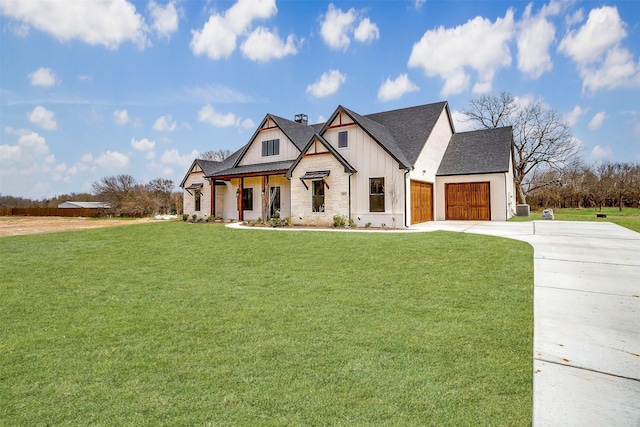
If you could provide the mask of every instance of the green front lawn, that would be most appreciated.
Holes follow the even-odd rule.
[[[636,208],[625,208],[621,211],[615,207],[608,207],[601,210],[597,208],[587,208],[577,209],[573,208],[553,209],[554,217],[555,220],[575,221],[587,221],[612,222],[635,231],[640,232],[640,209]],[[541,220],[542,210],[539,211],[532,211],[530,217],[513,217],[509,221],[524,221]],[[607,218],[598,218],[596,214],[605,214]]]
[[[232,230],[217,224],[168,222],[39,235],[0,238],[0,425],[252,425],[530,425],[532,401],[532,325],[533,249],[525,243],[493,237],[451,233],[353,233]]]

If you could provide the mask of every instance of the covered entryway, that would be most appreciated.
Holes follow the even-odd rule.
[[[433,184],[431,183],[417,181],[411,180],[410,184],[411,198],[411,224],[415,224],[434,220],[433,219]]]
[[[445,194],[446,220],[491,220],[490,197],[490,182],[467,182],[465,183],[451,183],[445,184]]]

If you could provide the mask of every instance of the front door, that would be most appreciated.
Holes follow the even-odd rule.
[[[276,211],[280,212],[281,206],[281,197],[280,199],[281,189],[279,185],[274,187],[270,187],[270,200],[269,198],[270,206],[270,217],[273,217]]]

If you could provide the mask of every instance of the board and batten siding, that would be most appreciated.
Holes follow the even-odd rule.
[[[291,160],[295,160],[298,156],[300,152],[296,146],[291,141],[274,122],[269,119],[257,134],[251,145],[240,161],[239,166]],[[262,157],[262,141],[280,139],[278,155]]]
[[[436,182],[436,174],[453,133],[449,120],[447,110],[443,109],[435,125],[419,155],[413,170],[409,173],[409,178],[413,180],[435,184]],[[435,213],[439,204],[438,198],[434,198],[432,208]],[[411,211],[410,205],[407,210],[409,216]],[[410,224],[414,222],[410,217],[409,219]]]
[[[344,115],[338,115],[322,136],[358,171],[351,178],[351,217],[359,227],[369,223],[374,226],[400,227],[404,226],[404,205],[405,171],[399,167],[398,162],[392,157],[357,124],[349,124],[350,120]],[[369,201],[369,178],[385,177],[385,212],[370,212]],[[338,134],[343,131],[348,131],[348,147],[338,149]],[[337,122],[341,117],[342,123]]]

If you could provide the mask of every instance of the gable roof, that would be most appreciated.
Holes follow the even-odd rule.
[[[446,110],[452,132],[454,132],[454,128],[451,120],[451,115],[448,110],[448,103],[445,101],[434,103],[366,115],[366,117],[378,123],[386,128],[389,134],[397,146],[402,152],[406,158],[409,166],[414,166],[428,138],[435,126],[443,110]]]
[[[499,128],[478,130],[453,134],[436,175],[438,176],[495,173],[508,172],[512,155],[512,144],[513,138],[511,126]]]
[[[266,122],[271,119],[291,141],[300,152],[309,139],[315,132],[314,128],[306,124],[296,122],[271,114],[267,114],[254,133],[247,144],[239,150],[239,154],[232,166],[237,167],[246,152],[253,143]]]
[[[179,187],[183,188],[186,181],[189,175],[193,169],[196,164],[202,169],[205,178],[214,175],[218,172],[222,170],[226,169],[232,166],[236,161],[240,153],[244,148],[243,147],[232,154],[228,157],[222,161],[217,161],[201,159],[195,159],[192,164],[187,173],[181,182]]]
[[[343,165],[345,173],[355,173],[356,169],[352,167],[346,159],[330,144],[319,134],[314,134],[313,136],[302,150],[299,156],[293,163],[285,175],[287,178],[291,178],[293,171],[298,164],[314,142],[317,141],[321,143],[328,151],[331,154]]]

